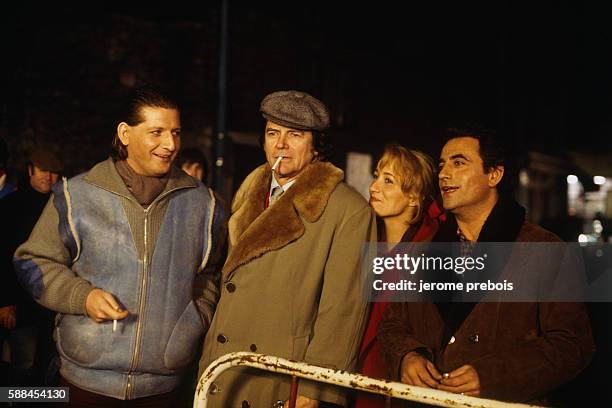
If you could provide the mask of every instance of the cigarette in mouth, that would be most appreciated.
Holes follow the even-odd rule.
[[[272,171],[276,171],[277,168],[280,162],[283,158],[283,156],[279,156],[276,161],[272,167]]]
[[[116,332],[117,326],[117,321],[115,318],[113,321],[113,327],[112,331],[115,332]]]

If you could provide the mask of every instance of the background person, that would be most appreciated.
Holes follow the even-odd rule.
[[[176,160],[176,165],[189,175],[206,184],[207,177],[208,163],[204,154],[199,148],[185,148],[180,151]]]
[[[53,378],[45,378],[50,362],[55,354],[53,340],[51,335],[53,327],[53,313],[35,302],[29,294],[19,285],[12,262],[13,254],[19,245],[26,241],[51,195],[51,188],[58,180],[63,170],[63,163],[53,151],[45,148],[38,148],[29,155],[27,179],[20,183],[19,189],[0,201],[0,213],[5,214],[0,242],[0,324],[1,340],[8,339],[11,353],[10,368],[6,374],[6,384],[26,386],[41,385],[53,385]]]
[[[8,178],[8,175],[6,171],[8,160],[8,147],[4,139],[0,138],[0,200],[6,196],[14,191],[15,187]]]

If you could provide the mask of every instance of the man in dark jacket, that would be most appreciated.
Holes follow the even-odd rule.
[[[0,203],[0,213],[4,214],[3,232],[0,237],[1,268],[0,273],[0,325],[2,332],[2,338],[8,338],[11,352],[11,366],[9,382],[16,385],[43,385],[42,376],[51,356],[50,352],[52,323],[52,313],[36,303],[18,283],[12,263],[12,256],[17,247],[27,239],[50,196],[52,186],[58,179],[63,167],[59,157],[50,150],[38,148],[29,157],[27,182],[21,183],[19,190],[7,196]]]
[[[473,303],[425,302],[419,303],[396,303],[387,308],[379,334],[391,376],[408,384],[468,395],[520,402],[543,402],[549,392],[576,376],[590,361],[594,348],[588,317],[583,303],[491,302],[480,301]],[[508,169],[505,151],[492,134],[469,131],[456,131],[442,149],[439,165],[439,182],[444,208],[451,213],[433,241],[458,242],[467,250],[477,242],[560,242],[555,235],[525,220],[525,211],[508,194]],[[515,273],[525,272],[516,267]]]

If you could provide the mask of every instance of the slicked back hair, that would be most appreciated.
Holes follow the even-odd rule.
[[[180,111],[178,103],[169,95],[160,89],[152,86],[144,86],[134,90],[125,102],[122,107],[119,118],[120,122],[125,122],[130,126],[136,126],[144,121],[142,114],[142,109],[146,107],[172,109]],[[122,160],[126,159],[128,155],[126,146],[121,141],[116,133],[112,142],[112,150],[111,155],[114,160]]]

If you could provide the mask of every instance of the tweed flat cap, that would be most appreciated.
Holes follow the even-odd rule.
[[[287,91],[280,91],[269,94],[261,101],[260,110],[264,118],[280,125],[303,130],[314,130],[321,131],[327,129],[330,123],[330,119],[328,110],[322,102],[307,93],[293,90]]]

